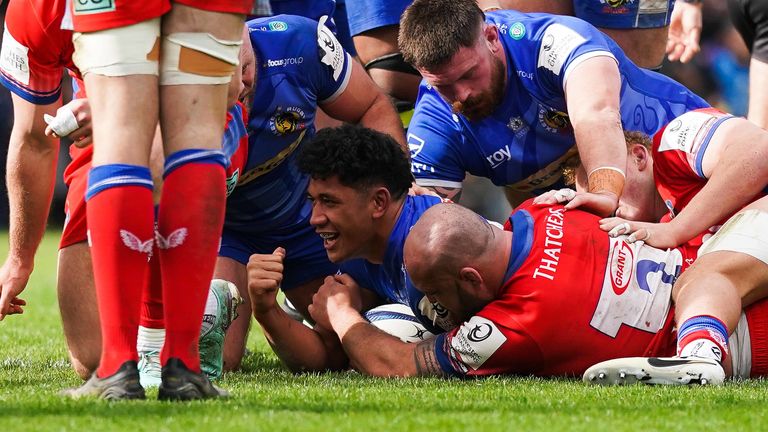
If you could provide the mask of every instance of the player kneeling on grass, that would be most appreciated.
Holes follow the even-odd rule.
[[[685,248],[660,250],[638,242],[628,243],[625,235],[613,239],[599,228],[597,216],[578,210],[565,211],[562,206],[538,206],[525,204],[511,216],[508,231],[496,229],[475,213],[456,205],[440,204],[426,211],[410,232],[404,248],[404,263],[414,284],[461,325],[430,340],[414,345],[405,344],[367,324],[357,311],[355,293],[341,285],[321,289],[312,307],[324,312],[313,314],[319,322],[331,326],[340,338],[352,363],[364,373],[380,376],[440,375],[445,376],[480,376],[502,374],[549,376],[582,375],[590,365],[607,359],[633,355],[669,356],[675,354],[675,333],[670,297],[675,278],[695,252]],[[767,342],[768,329],[759,323],[768,317],[768,303],[762,301],[747,309],[731,342],[735,353],[732,374],[739,376],[760,376],[768,373],[768,362],[759,354]],[[722,382],[725,373],[711,361],[673,363],[666,380]]]

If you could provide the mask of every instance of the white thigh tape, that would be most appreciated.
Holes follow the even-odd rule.
[[[77,32],[73,34],[73,41],[75,48],[72,60],[84,76],[90,73],[107,76],[148,75],[158,75],[157,46],[160,33],[160,17],[132,25],[95,32],[81,33]]]
[[[755,209],[752,209],[739,213],[728,220],[715,235],[708,239],[699,250],[699,256],[716,251],[729,251],[740,252],[752,256],[768,265],[768,213]]]
[[[174,33],[163,36],[160,81],[160,85],[209,84],[224,84],[229,83],[234,72],[239,63],[239,53],[242,40],[231,41],[219,39],[208,33]]]

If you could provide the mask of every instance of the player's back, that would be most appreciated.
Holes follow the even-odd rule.
[[[521,343],[509,349],[525,351],[510,357],[514,370],[505,372],[532,373],[540,375],[563,375],[578,374],[597,361],[622,356],[646,354],[649,348],[662,353],[674,345],[671,333],[670,297],[672,285],[683,264],[683,255],[676,249],[662,251],[640,243],[628,244],[623,238],[611,239],[598,226],[598,217],[582,211],[564,211],[562,206],[544,207],[530,206],[513,214],[513,258],[504,292],[498,300],[491,303],[477,315],[493,320],[500,328],[513,332]]]

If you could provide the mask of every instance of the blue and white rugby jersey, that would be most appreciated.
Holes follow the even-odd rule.
[[[491,179],[495,185],[509,185],[521,191],[532,191],[549,186],[559,179],[561,163],[576,151],[574,134],[567,113],[564,85],[570,71],[581,62],[595,56],[609,56],[617,61],[622,79],[620,107],[623,127],[627,130],[637,130],[652,135],[674,118],[690,110],[709,106],[703,99],[669,77],[634,66],[614,42],[591,25],[577,18],[544,14],[524,14],[514,11],[500,11],[487,14],[487,21],[498,26],[507,61],[507,86],[502,104],[488,118],[474,122],[452,112],[449,104],[425,81],[421,85],[415,111],[408,130],[408,140],[413,161],[412,170],[419,184],[426,186],[460,187],[466,172]]]
[[[444,201],[440,198],[433,196],[415,196],[407,195],[402,210],[389,237],[384,259],[382,264],[373,264],[363,259],[354,259],[343,262],[340,266],[340,273],[347,273],[362,287],[373,291],[389,303],[398,303],[410,306],[416,316],[432,333],[438,333],[444,331],[433,325],[431,320],[427,319],[420,309],[420,303],[424,297],[423,293],[415,289],[408,277],[403,261],[403,250],[406,238],[411,229],[426,210],[435,205]]]
[[[245,168],[234,191],[228,198],[225,228],[247,233],[278,232],[284,230],[292,232],[296,226],[306,224],[312,209],[306,197],[307,176],[299,172],[294,160],[302,144],[315,134],[314,120],[318,104],[331,102],[345,90],[352,70],[351,59],[328,28],[321,23],[302,17],[287,15],[255,19],[247,23],[257,62],[256,81],[248,120],[249,151]]]

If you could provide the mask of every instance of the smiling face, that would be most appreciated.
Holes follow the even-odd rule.
[[[336,263],[354,258],[367,258],[370,252],[371,239],[375,236],[374,217],[376,210],[372,191],[363,191],[341,184],[336,176],[326,179],[311,179],[307,190],[309,198],[312,203],[312,212],[310,223],[322,238],[329,260]]]
[[[486,25],[481,36],[472,47],[461,47],[448,63],[439,67],[418,69],[424,77],[452,106],[453,111],[461,114],[474,122],[488,116],[501,104],[506,84],[506,67],[503,58],[503,49],[498,39],[498,32],[495,26]]]

